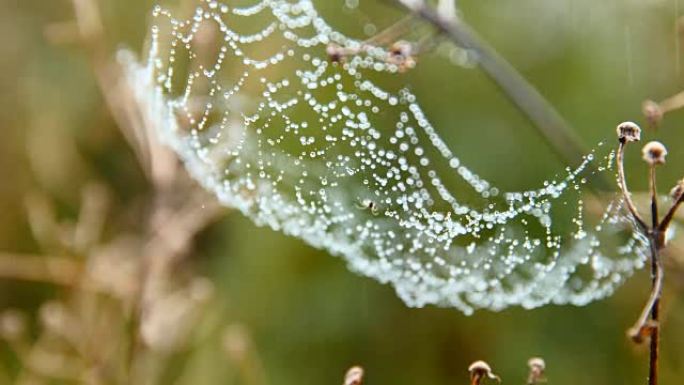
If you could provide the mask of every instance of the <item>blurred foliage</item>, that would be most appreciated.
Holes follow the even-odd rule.
[[[646,374],[646,347],[634,347],[624,336],[648,294],[648,273],[642,272],[611,298],[582,308],[550,306],[532,311],[512,309],[499,313],[479,312],[469,318],[452,309],[407,309],[388,287],[350,273],[341,261],[281,234],[255,226],[237,213],[230,213],[198,235],[184,274],[208,276],[215,286],[212,304],[204,312],[210,326],[200,327],[181,368],[172,357],[161,383],[224,384],[233,383],[312,384],[339,383],[348,367],[360,363],[366,370],[368,384],[433,384],[466,383],[468,363],[485,358],[506,383],[525,383],[527,360],[531,356],[545,357],[550,384],[602,383],[643,384]],[[3,137],[0,141],[0,251],[32,256],[45,251],[31,231],[28,215],[37,195],[52,203],[59,221],[76,224],[82,208],[82,191],[94,183],[106,186],[111,206],[104,220],[103,242],[111,242],[122,234],[145,235],[140,221],[152,210],[154,191],[103,101],[83,47],[66,33],[74,16],[70,0],[5,0],[0,3],[0,119]],[[679,0],[555,0],[462,0],[458,2],[466,18],[549,99],[568,120],[588,146],[613,139],[615,123],[625,120],[643,121],[640,104],[646,99],[662,100],[684,89]],[[466,165],[505,188],[522,189],[537,185],[564,167],[527,121],[479,70],[455,66],[439,55],[420,56],[417,67],[401,78],[418,96],[436,128]],[[679,384],[683,377],[684,322],[684,275],[673,267],[666,278],[662,363],[662,383]],[[76,293],[67,287],[2,277],[0,281],[0,309],[18,308],[30,316],[29,340],[41,335],[40,317],[54,302],[73,304]],[[112,43],[142,50],[152,0],[100,0],[107,39]],[[337,28],[360,37],[367,22],[380,29],[402,16],[385,2],[364,0],[353,13],[339,1],[319,0],[322,14]],[[669,146],[669,166],[662,170],[663,191],[684,174],[684,111],[669,112],[659,130],[646,133],[646,139],[657,138]],[[22,370],[10,344],[0,344],[0,383],[11,383]],[[243,351],[249,334],[263,364],[257,363],[258,376],[245,376],[234,353]],[[634,152],[628,156],[630,183],[637,190],[647,187],[646,170]],[[113,334],[91,342],[97,351],[117,335]],[[217,354],[220,337],[233,341],[223,353]],[[210,330],[227,327],[227,336]]]

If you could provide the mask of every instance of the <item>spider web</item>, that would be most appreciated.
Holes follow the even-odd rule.
[[[468,314],[479,308],[498,310],[514,305],[532,308],[549,303],[582,305],[607,296],[645,261],[645,241],[633,228],[618,199],[590,211],[583,200],[586,181],[594,172],[612,175],[612,152],[602,146],[584,158],[581,164],[535,190],[505,193],[461,163],[428,120],[415,97],[408,89],[396,87],[398,74],[407,68],[410,57],[342,34],[325,22],[310,1],[261,1],[245,6],[202,0],[189,19],[176,18],[171,9],[155,6],[147,59],[141,63],[125,50],[120,56],[137,99],[149,123],[155,125],[161,138],[181,156],[191,174],[224,204],[238,209],[258,225],[266,225],[344,258],[353,271],[393,285],[398,295],[410,306],[436,305],[456,308]],[[342,55],[331,59],[331,50]]]

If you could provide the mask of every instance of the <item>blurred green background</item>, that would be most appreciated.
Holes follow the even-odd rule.
[[[584,307],[552,306],[534,310],[511,309],[498,313],[480,311],[467,318],[454,309],[408,309],[395,295],[392,288],[350,273],[341,260],[269,229],[257,227],[238,213],[230,212],[199,235],[191,261],[193,269],[216,284],[219,323],[240,323],[248,330],[269,384],[339,384],[348,366],[363,364],[369,384],[467,384],[467,366],[476,359],[486,359],[506,383],[525,383],[527,358],[540,355],[546,359],[550,384],[643,384],[647,374],[647,350],[634,346],[625,336],[648,294],[648,273],[641,272],[609,299]],[[103,182],[112,192],[115,213],[137,205],[150,188],[133,155],[117,128],[96,85],[87,56],[77,43],[56,44],[48,26],[73,20],[73,7],[69,0],[1,0],[0,11],[0,251],[21,254],[41,253],[30,231],[24,203],[28,193],[40,192],[55,202],[60,218],[76,218],[83,187],[91,181]],[[613,138],[615,124],[626,119],[643,123],[640,103],[646,99],[662,100],[684,89],[680,21],[678,0],[460,0],[459,5],[466,19],[557,107],[589,148]],[[466,165],[506,189],[529,189],[565,168],[527,120],[478,69],[458,67],[437,54],[420,56],[417,68],[396,79],[410,85],[435,127]],[[679,384],[684,380],[684,276],[673,270],[667,277],[662,354],[662,384]],[[146,35],[152,0],[99,0],[107,39],[114,45],[140,51]],[[363,23],[370,22],[382,29],[403,15],[384,1],[363,0],[353,13],[342,1],[318,0],[320,11],[333,26],[361,38]],[[668,164],[660,173],[663,191],[684,175],[684,111],[668,113],[659,131],[644,133],[647,139],[657,138],[669,146]],[[246,383],[213,353],[214,337],[198,341],[184,383],[203,384]],[[0,308],[21,308],[31,314],[45,301],[66,296],[64,288],[4,278],[0,280]],[[644,190],[646,170],[635,151],[627,158],[633,189]],[[22,366],[3,345],[1,369],[9,382]],[[123,220],[108,224],[107,233],[114,233],[127,223]]]

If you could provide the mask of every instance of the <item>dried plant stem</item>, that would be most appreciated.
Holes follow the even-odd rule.
[[[652,293],[651,320],[653,324],[650,330],[650,344],[649,367],[649,385],[658,385],[659,344],[660,340],[659,336],[660,330],[659,318],[660,308],[660,297],[662,292],[663,272],[662,264],[659,257],[659,248],[655,244],[656,240],[651,238],[652,266]]]
[[[646,332],[652,331],[657,328],[658,312],[654,311],[659,305],[659,301],[662,291],[662,287],[664,272],[657,248],[651,247],[652,256],[651,260],[652,272],[652,289],[648,300],[635,324],[629,331],[630,337],[637,342],[641,342]]]
[[[469,50],[475,54],[482,69],[500,88],[504,93],[528,118],[565,164],[574,165],[587,151],[576,134],[564,119],[533,85],[528,82],[525,78],[492,47],[477,34],[466,22],[459,18],[441,14],[423,0],[396,0],[399,4],[413,12],[420,18],[429,23],[456,44]],[[598,174],[593,185],[600,190],[610,190],[610,184]]]
[[[658,230],[659,234],[664,235],[675,216],[676,213],[679,207],[684,201],[684,194],[677,199],[658,226]]]
[[[639,343],[643,341],[644,337],[650,337],[649,371],[648,381],[649,385],[658,385],[658,377],[660,333],[660,301],[663,285],[664,271],[660,257],[660,252],[665,246],[665,233],[682,199],[682,194],[676,197],[675,203],[666,215],[663,221],[659,221],[656,176],[656,166],[665,162],[664,157],[667,153],[666,149],[658,142],[650,142],[643,148],[644,160],[649,163],[649,181],[651,224],[647,225],[639,213],[631,198],[631,195],[626,184],[624,170],[624,151],[627,143],[631,141],[638,141],[640,136],[640,128],[629,121],[618,125],[618,132],[619,144],[617,156],[618,183],[624,198],[625,205],[628,209],[642,234],[648,239],[651,259],[651,293],[641,313],[634,326],[628,330],[628,334],[635,342]]]
[[[651,164],[649,171],[650,176],[649,180],[651,196],[652,229],[650,238],[651,258],[652,291],[647,306],[650,306],[652,326],[650,330],[649,382],[649,385],[656,385],[658,381],[659,335],[660,327],[659,322],[660,298],[662,290],[663,277],[664,273],[660,259],[659,250],[663,245],[661,240],[662,238],[658,232],[658,209],[657,198],[656,175],[656,164]]]
[[[660,102],[659,105],[663,113],[665,113],[684,107],[684,91],[674,95]]]
[[[651,165],[649,169],[649,188],[651,197],[650,201],[651,201],[652,228],[657,232],[658,224],[658,212],[657,195],[656,178],[656,174],[655,165]]]
[[[624,198],[625,204],[638,225],[643,232],[648,233],[648,227],[638,212],[634,203],[631,198],[631,194],[630,194],[626,184],[626,180],[624,170],[624,151],[627,143],[623,140],[620,140],[616,159],[618,175],[618,183]]]

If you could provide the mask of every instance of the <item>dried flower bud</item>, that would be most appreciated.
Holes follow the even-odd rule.
[[[491,367],[485,362],[480,360],[474,362],[469,366],[468,370],[470,373],[471,385],[479,385],[485,377],[501,382],[500,378],[492,372]]]
[[[410,42],[404,40],[400,40],[393,43],[390,47],[389,52],[392,56],[399,57],[408,57],[412,55],[412,46]]]
[[[627,122],[620,123],[617,127],[616,132],[617,130],[618,139],[622,142],[628,142],[639,141],[641,138],[641,129],[637,124],[632,122],[626,121]]]
[[[409,41],[399,40],[391,45],[388,52],[389,56],[387,61],[398,66],[400,71],[404,71],[408,69],[414,68],[416,63],[414,56],[414,50],[413,46]]]
[[[661,122],[663,118],[663,111],[659,104],[651,100],[647,100],[642,103],[642,112],[649,124],[653,127],[657,127]]]
[[[538,357],[533,357],[528,360],[529,373],[528,380],[528,384],[537,384],[544,381],[545,362],[542,358]]]
[[[677,183],[677,184],[670,192],[670,196],[674,201],[678,201],[680,199],[684,196],[684,178]]]
[[[663,144],[657,141],[651,141],[644,146],[642,150],[642,156],[645,161],[651,165],[657,165],[665,163],[665,158],[667,154],[667,150]]]
[[[352,366],[346,373],[344,381],[344,385],[361,385],[363,380],[364,370],[359,366]]]

